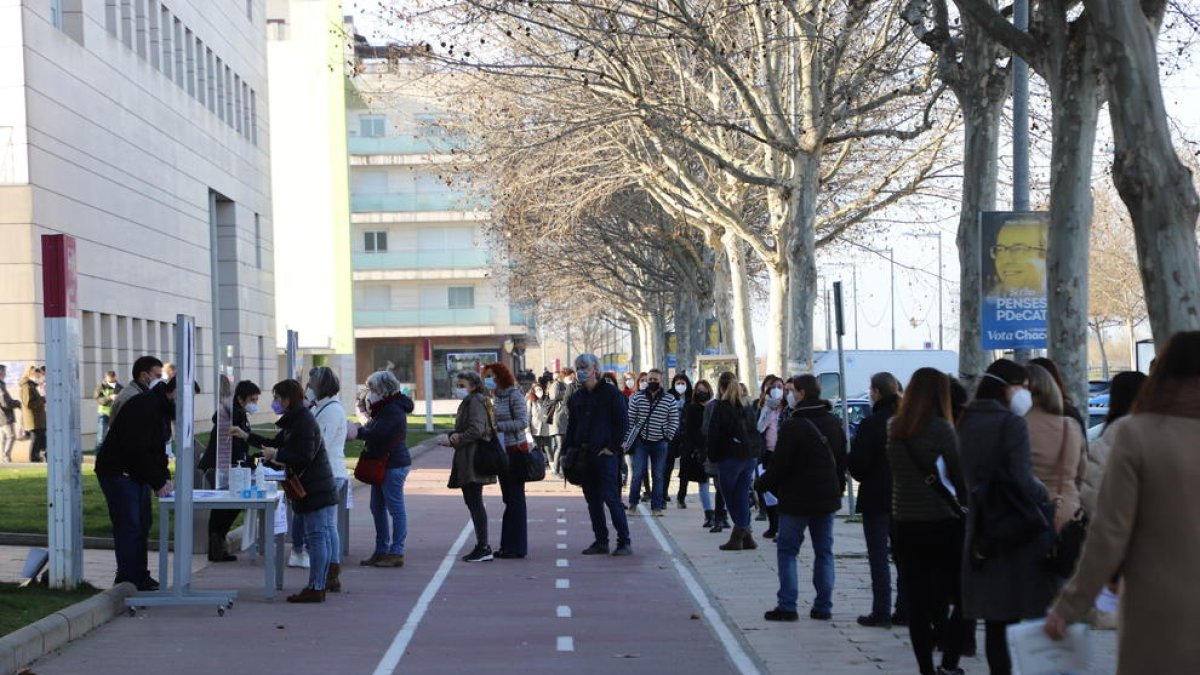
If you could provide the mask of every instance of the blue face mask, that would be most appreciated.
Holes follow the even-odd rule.
[[[493,377],[489,377],[484,379],[484,386],[489,390],[496,390],[496,382]]]
[[[287,410],[279,400],[274,400],[272,403],[272,409],[275,414],[279,415],[283,415]]]
[[[576,375],[578,382],[582,384],[587,382],[591,379],[591,375],[590,371],[584,370],[577,370]]]

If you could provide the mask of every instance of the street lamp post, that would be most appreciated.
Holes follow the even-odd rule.
[[[891,349],[896,350],[896,320],[895,283],[895,272],[894,249],[888,248],[888,256],[890,272],[890,294],[891,322]]]

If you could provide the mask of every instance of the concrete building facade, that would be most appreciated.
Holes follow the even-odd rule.
[[[354,89],[347,99],[347,133],[350,156],[351,252],[357,369],[360,382],[374,370],[389,369],[419,397],[424,397],[424,343],[430,339],[434,399],[451,397],[454,373],[493,361],[519,364],[529,332],[525,315],[510,306],[503,288],[493,277],[494,260],[485,235],[489,217],[485,199],[457,186],[452,178],[467,159],[450,151],[461,143],[437,124],[446,113],[438,76],[398,47],[373,47],[356,36]]]
[[[78,294],[83,333],[81,378],[85,449],[96,420],[90,394],[105,370],[113,369],[127,383],[133,360],[144,353],[174,359],[173,325],[178,312],[196,317],[199,380],[206,394],[214,391],[214,344],[229,355],[237,377],[268,383],[276,376],[272,226],[268,153],[266,29],[263,0],[0,0],[0,361],[22,364],[44,360],[40,234],[64,233],[77,238]],[[214,406],[210,394],[197,397],[197,418],[208,418]]]

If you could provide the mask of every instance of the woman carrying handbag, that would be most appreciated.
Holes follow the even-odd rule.
[[[500,548],[493,554],[496,559],[518,559],[526,557],[528,550],[527,512],[525,490],[531,452],[527,436],[529,425],[529,414],[524,397],[511,371],[502,363],[490,363],[483,367],[484,387],[492,395],[495,414],[495,427],[499,434],[508,459],[506,470],[502,470],[498,477],[505,506],[502,518]]]
[[[484,562],[493,560],[494,554],[488,542],[487,515],[483,499],[483,487],[498,482],[495,473],[482,473],[477,469],[481,464],[476,456],[491,450],[495,437],[492,404],[486,393],[483,380],[478,373],[471,371],[461,371],[457,377],[455,393],[461,400],[456,416],[454,431],[445,438],[439,440],[440,445],[453,447],[454,451],[448,487],[460,489],[471,516],[476,537],[476,545],[472,551],[463,557],[464,562]]]

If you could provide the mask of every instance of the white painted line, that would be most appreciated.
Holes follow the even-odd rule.
[[[556,545],[558,550],[566,550],[567,548],[567,544],[565,543],[559,543]]]
[[[556,530],[557,537],[558,536],[566,536],[567,534],[567,530],[563,529],[558,529],[560,530]]]
[[[556,567],[560,568],[564,568],[569,567],[569,561],[566,559],[556,559]]]
[[[574,645],[573,638],[569,636],[557,636],[556,647],[558,652],[574,652]]]
[[[565,518],[557,518],[556,521],[559,524],[563,524],[567,523],[567,519]]]
[[[559,507],[555,509],[557,513],[565,513],[566,509],[562,507]]]
[[[423,618],[436,594],[442,586],[468,537],[473,532],[472,523],[468,520],[457,538],[450,548],[430,581],[425,587],[404,623],[374,671],[374,675],[391,675],[396,669],[420,622]]]
[[[565,578],[556,579],[555,586],[556,589],[570,589],[570,580]]]
[[[556,615],[559,618],[572,618],[572,611],[570,607],[565,605],[557,606]]]
[[[683,563],[670,543],[663,534],[656,519],[650,518],[645,521],[649,530],[664,552],[671,560],[677,572],[700,609],[702,614],[724,647],[731,661],[737,670],[744,675],[759,675],[759,670],[711,602],[703,588],[688,568]],[[642,505],[641,510],[646,510]]]

